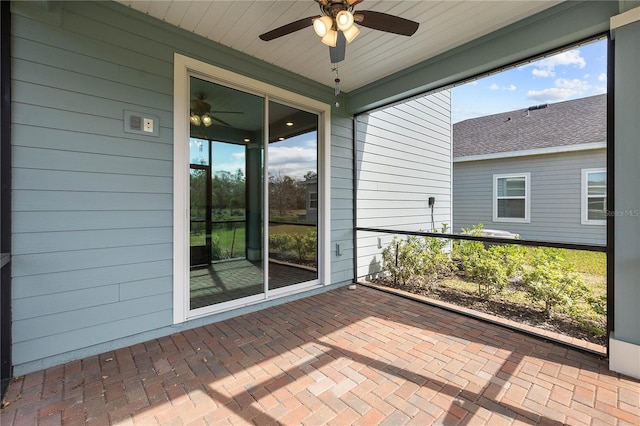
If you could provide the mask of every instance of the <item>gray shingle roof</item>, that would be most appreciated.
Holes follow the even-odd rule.
[[[549,104],[540,108],[523,109],[461,121],[453,125],[453,158],[477,155],[545,148],[606,141],[606,94],[573,100]]]

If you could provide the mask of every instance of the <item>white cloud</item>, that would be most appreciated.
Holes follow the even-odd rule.
[[[280,174],[300,178],[308,171],[317,170],[317,160],[316,149],[303,148],[301,147],[271,146],[269,149],[269,174]]]
[[[555,77],[555,68],[559,66],[573,66],[582,69],[586,66],[586,62],[578,49],[574,49],[549,57],[533,63],[530,65],[536,67],[532,70],[532,74],[536,77]]]
[[[543,59],[535,63],[538,67],[543,68],[548,68],[553,69],[557,66],[576,66],[581,69],[586,66],[586,62],[582,56],[580,55],[580,51],[577,49],[573,49],[568,51]]]
[[[497,84],[495,83],[491,85],[490,84],[489,89],[494,91],[501,90],[514,91],[516,90],[516,86],[512,84],[508,86],[505,86],[501,87]]]
[[[537,69],[537,68],[532,70],[532,74],[536,77],[544,77],[542,78],[550,77],[554,77],[556,72],[550,69]]]
[[[607,80],[607,75],[605,73],[601,73],[598,77],[598,80],[601,82],[606,82]]]
[[[529,90],[527,93],[527,98],[543,102],[548,102],[561,101],[566,100],[576,95],[576,91],[571,89],[553,87],[555,88],[551,88],[540,90]]]
[[[577,79],[570,79],[560,78],[555,81],[556,87],[561,88],[575,90],[579,92],[584,92],[590,89],[591,87],[589,83],[583,80]]]
[[[587,81],[579,79],[573,79],[559,78],[555,80],[555,87],[539,90],[529,90],[527,93],[527,98],[544,102],[554,102],[566,100],[579,96],[588,94],[593,88]]]
[[[607,88],[603,86],[597,86],[593,88],[593,92],[596,94],[603,94],[607,93]]]

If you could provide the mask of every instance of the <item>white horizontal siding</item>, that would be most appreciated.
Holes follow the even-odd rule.
[[[414,99],[367,114],[359,117],[357,125],[357,226],[362,227],[417,231],[432,231],[431,210],[428,206],[428,197],[435,197],[436,201],[432,219],[437,230],[444,224],[451,224],[451,141],[450,96],[448,90]],[[381,251],[392,239],[392,235],[360,232],[358,236],[358,277],[374,278],[383,268],[381,261]]]

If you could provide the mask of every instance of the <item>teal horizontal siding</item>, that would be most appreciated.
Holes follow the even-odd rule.
[[[99,305],[83,307],[79,306],[72,310],[61,311],[43,310],[43,315],[25,320],[14,318],[14,329],[21,335],[28,335],[30,339],[34,339],[57,334],[64,329],[66,324],[77,324],[76,329],[82,329],[102,324],[114,319],[113,312],[126,312],[135,313],[135,317],[151,313],[160,305],[167,306],[167,298],[171,298],[171,287],[160,281],[154,281],[154,294],[145,294],[141,297],[122,300],[111,298],[106,298]],[[91,296],[95,297],[101,294],[93,288]],[[111,290],[118,294],[118,289],[115,285]],[[164,289],[164,293],[157,294],[159,289]]]
[[[19,373],[50,365],[51,361],[73,358],[72,353],[92,353],[90,348],[129,342],[137,336],[169,334],[175,330],[172,324],[173,290],[173,59],[177,52],[331,104],[335,97],[326,87],[254,59],[111,2],[61,2],[48,7],[28,2],[12,3],[12,68],[13,242],[12,253],[14,326],[13,360]],[[332,205],[331,244],[339,242],[346,248],[341,257],[331,251],[332,284],[346,283],[353,278],[352,139],[352,119],[341,109],[333,109],[331,134],[332,192],[336,200]],[[159,117],[159,137],[124,133],[124,110],[130,110]]]
[[[143,211],[24,211],[15,216],[12,224],[16,237],[20,234],[55,232],[66,231],[88,231],[93,230],[102,231],[114,229],[121,230],[172,227],[173,215],[171,211]]]
[[[24,169],[14,169],[13,177],[14,183],[14,190],[66,191],[120,192],[141,193],[151,194],[156,193],[172,193],[172,177],[129,175],[120,175],[108,173],[62,171],[54,170]]]
[[[350,117],[342,117],[343,110],[334,108],[332,112],[331,181],[331,240],[329,244],[331,256],[331,283],[338,283],[352,282],[354,277],[353,258],[353,146],[352,138],[353,132],[353,122]],[[337,243],[341,245],[341,256],[337,255],[335,248]]]
[[[158,194],[123,192],[112,192],[107,196],[100,192],[80,191],[67,192],[59,191],[25,190],[13,192],[12,208],[14,212],[31,211],[120,211],[124,210],[131,211],[152,211],[163,210],[172,211],[172,194]]]
[[[167,324],[171,322],[172,309],[160,310],[156,307],[154,312],[143,315],[132,315],[122,319],[115,318],[112,310],[107,318],[107,321],[94,326],[72,329],[43,337],[24,341],[14,340],[13,348],[13,356],[22,362],[28,363],[61,354],[61,349],[68,351],[85,349],[97,345],[122,338],[124,330],[127,336],[133,336],[140,333],[157,328],[158,324]],[[25,327],[28,332],[33,327]],[[168,294],[165,299],[170,298]]]
[[[17,255],[49,253],[80,250],[97,249],[172,243],[172,227],[158,228],[142,227],[144,228],[114,229],[105,229],[82,231],[34,232],[16,234],[14,238],[15,249],[12,254]]]
[[[149,262],[157,260],[172,260],[172,244],[155,244],[149,245],[79,250],[74,250],[58,252],[21,255],[13,256],[12,263],[14,270],[14,277],[43,274],[66,271],[97,268],[109,266]]]
[[[47,318],[52,316],[52,314],[72,311],[74,312],[84,308],[91,308],[98,307],[104,304],[111,304],[118,301],[119,295],[119,290],[117,285],[112,285],[78,290],[28,298],[24,299],[15,299],[13,303],[13,321],[17,323],[26,320],[32,321],[36,318],[42,318],[41,322],[46,322]],[[32,338],[34,335],[25,333],[25,338]],[[23,336],[19,332],[17,336]]]
[[[48,149],[43,156],[42,148],[20,147],[14,147],[12,160],[14,168],[23,169],[52,170],[74,172],[99,173],[114,175],[148,176],[163,177],[171,177],[173,164],[167,160],[147,159],[109,155],[97,155],[93,153],[83,153]]]
[[[47,273],[44,277],[40,274],[13,277],[14,288],[13,295],[16,300],[59,293],[64,293],[96,287],[118,284],[125,286],[130,283],[162,280],[172,276],[172,261],[158,260],[154,261],[133,263],[76,270]]]
[[[148,138],[144,140],[137,139],[129,134],[121,134],[117,136],[99,135],[93,134],[89,135],[70,130],[45,128],[15,124],[12,130],[15,142],[13,146],[29,147],[85,153],[113,155],[116,151],[120,158],[142,158],[169,161],[173,154],[173,146],[171,141],[163,141],[156,138]]]

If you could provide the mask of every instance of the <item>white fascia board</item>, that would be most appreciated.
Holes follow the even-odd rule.
[[[640,21],[640,7],[636,7],[636,8],[629,10],[618,15],[612,16],[610,19],[610,30],[614,30],[621,27],[635,22]]]
[[[499,159],[538,155],[562,153],[588,150],[603,149],[607,147],[606,142],[593,142],[595,143],[590,143],[571,145],[525,150],[501,152],[477,155],[466,156],[454,158],[453,163]]]

